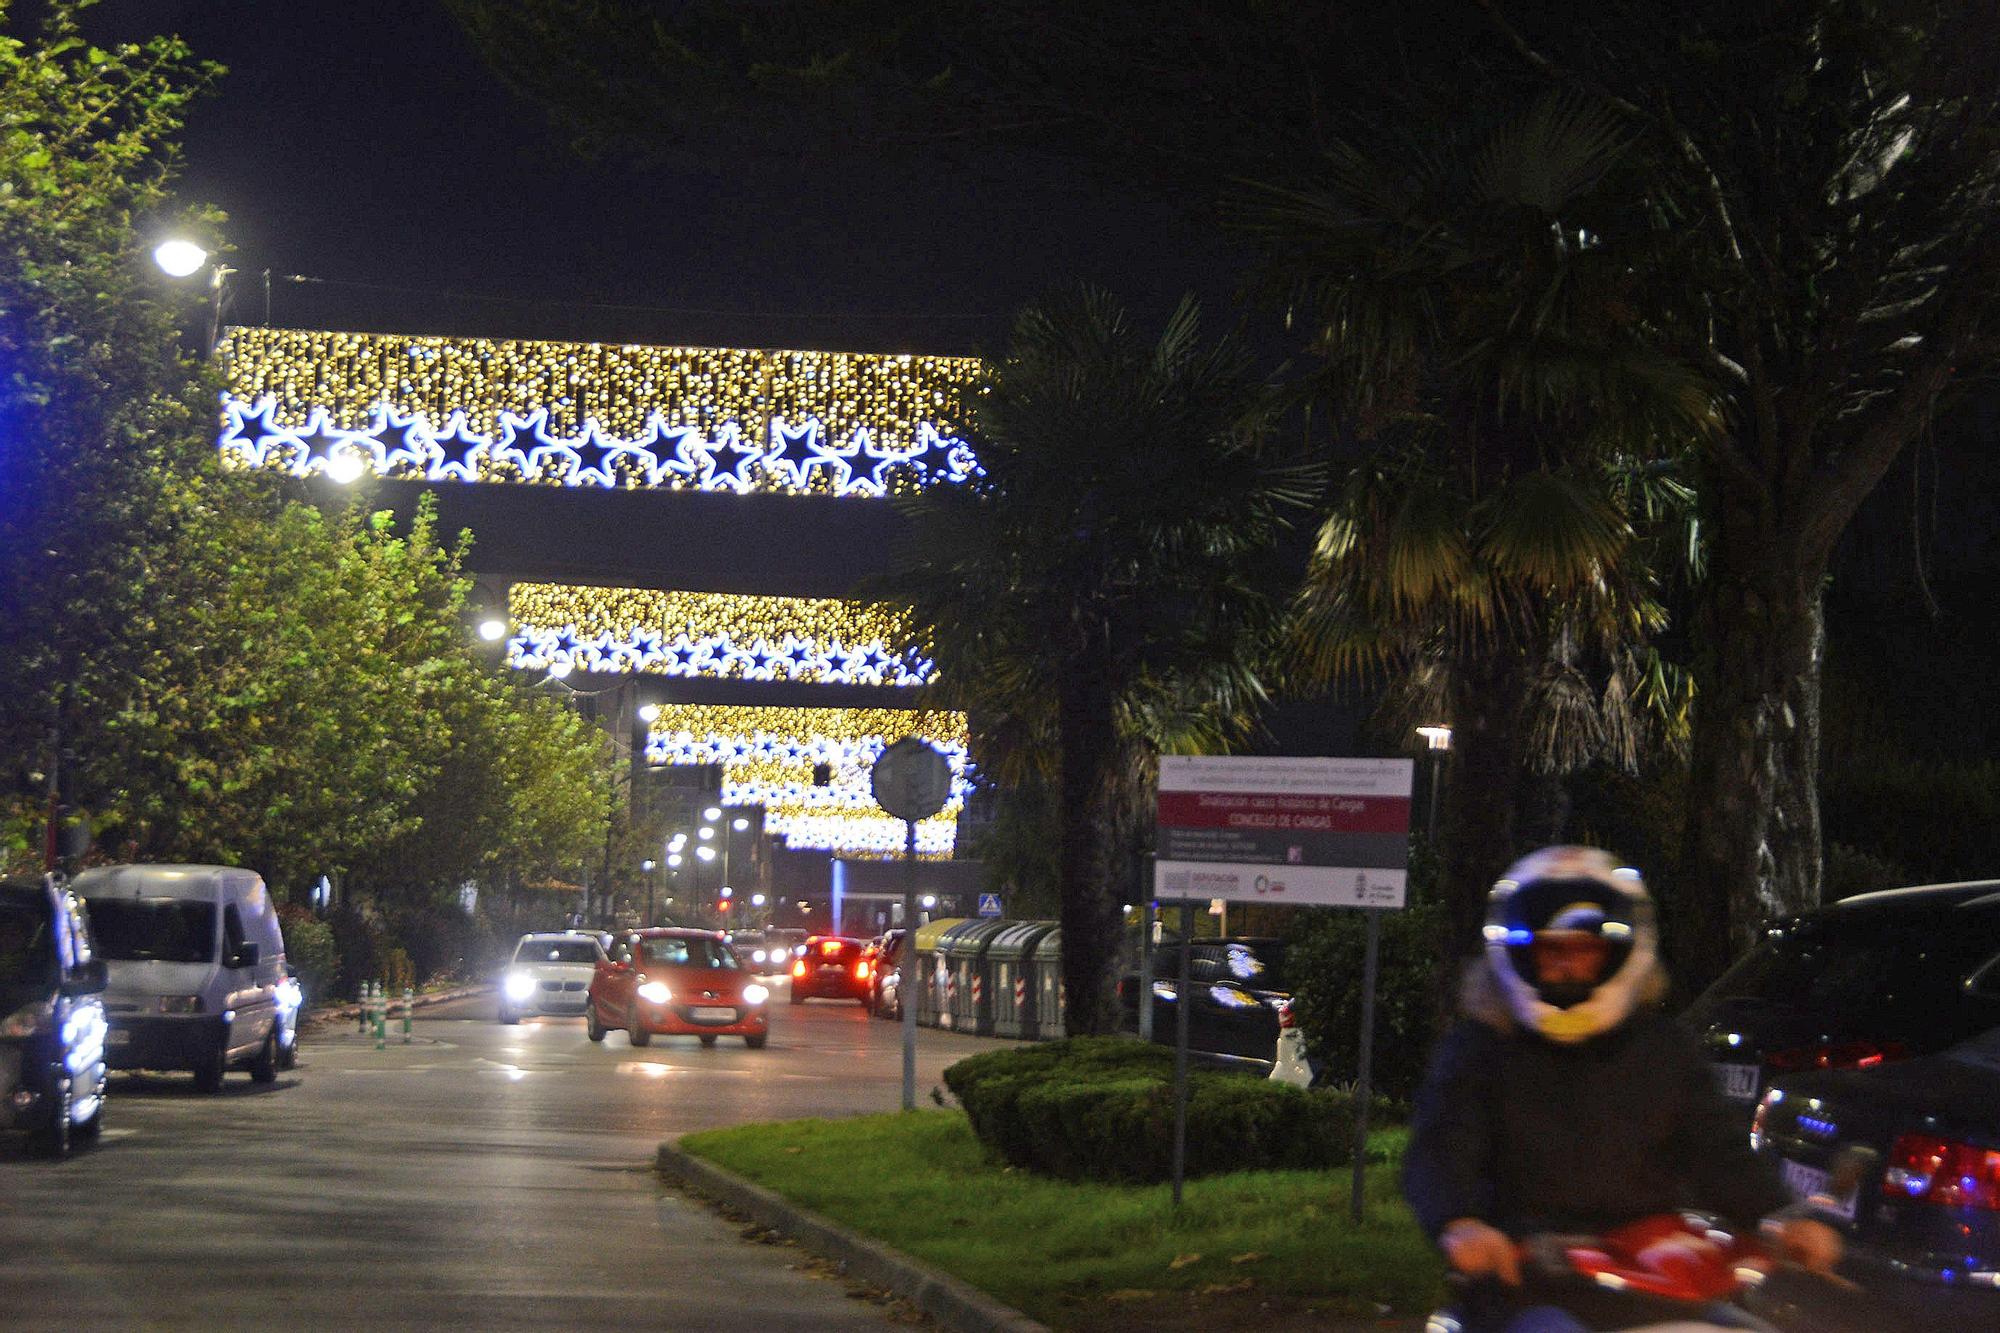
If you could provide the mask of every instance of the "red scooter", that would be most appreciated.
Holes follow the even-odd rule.
[[[1742,1304],[1781,1264],[1754,1236],[1739,1236],[1699,1213],[1669,1213],[1641,1218],[1597,1236],[1543,1234],[1528,1237],[1518,1245],[1523,1281],[1520,1288],[1454,1277],[1461,1299],[1428,1320],[1425,1333],[1482,1333],[1502,1329],[1529,1310],[1547,1306],[1587,1328],[1605,1333],[1685,1333],[1721,1329],[1771,1330]],[[1872,1154],[1852,1149],[1836,1160],[1829,1173],[1828,1194],[1837,1198],[1850,1192],[1870,1169]]]

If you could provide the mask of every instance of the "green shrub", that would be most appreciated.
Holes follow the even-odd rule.
[[[304,907],[287,904],[279,913],[288,967],[299,978],[309,1001],[318,1002],[331,998],[340,964],[340,956],[332,928]]]
[[[982,1054],[948,1067],[944,1076],[981,1141],[999,1157],[1016,1166],[1067,1179],[1155,1182],[1170,1178],[1173,1134],[1172,1051],[1124,1038],[1081,1038]],[[1242,1170],[1333,1167],[1351,1159],[1353,1124],[1352,1098],[1340,1092],[1304,1090],[1248,1076],[1197,1070],[1190,1072],[1185,1166],[1189,1177]]]
[[[1456,986],[1444,945],[1446,922],[1440,905],[1425,903],[1382,914],[1371,1077],[1372,1088],[1389,1099],[1411,1099],[1422,1078],[1444,1009]],[[1358,1073],[1358,1042],[1365,954],[1365,920],[1359,912],[1322,912],[1289,947],[1285,962],[1294,987],[1295,1016],[1322,1079],[1340,1084],[1354,1082]]]

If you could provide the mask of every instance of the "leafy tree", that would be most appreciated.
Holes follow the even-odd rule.
[[[1670,479],[1647,476],[1644,464],[1674,457],[1715,425],[1711,400],[1699,379],[1649,343],[1635,320],[1632,247],[1649,248],[1650,235],[1623,222],[1603,183],[1620,168],[1629,144],[1616,115],[1578,99],[1546,98],[1512,113],[1504,105],[1447,113],[1414,97],[1377,140],[1333,141],[1309,186],[1262,189],[1242,219],[1263,243],[1290,315],[1317,359],[1316,387],[1365,451],[1334,498],[1300,599],[1302,648],[1311,676],[1331,680],[1388,677],[1394,710],[1453,726],[1443,893],[1454,948],[1473,950],[1492,879],[1518,853],[1560,834],[1560,818],[1535,818],[1545,778],[1601,760],[1635,765],[1643,731],[1679,704],[1652,641],[1665,622],[1651,542],[1640,539],[1638,523],[1673,499]]]
[[[1149,797],[1152,756],[1160,749],[1213,748],[1239,732],[1264,698],[1263,672],[1279,619],[1267,568],[1289,511],[1311,502],[1310,474],[1274,458],[1267,445],[1276,401],[1240,346],[1228,338],[1203,345],[1193,303],[1183,302],[1154,341],[1139,333],[1112,297],[1086,289],[1048,297],[1019,316],[1008,356],[963,400],[956,428],[975,444],[982,470],[967,486],[931,488],[906,503],[913,535],[886,587],[909,603],[956,701],[972,706],[996,738],[1003,763],[1051,772],[1058,797],[1064,969],[1071,1032],[1109,1032],[1117,1019],[1111,983],[1120,937],[1120,914]]]
[[[8,683],[0,708],[0,744],[11,758],[45,769],[55,744],[88,757],[91,728],[130,692],[140,663],[129,648],[149,609],[149,589],[187,502],[171,483],[175,470],[194,467],[209,447],[214,387],[179,348],[176,307],[139,251],[145,226],[167,213],[176,134],[187,105],[218,73],[172,38],[100,50],[76,32],[81,3],[56,0],[29,38],[9,36],[13,7],[0,0],[0,603],[0,678]],[[7,810],[6,842],[21,849],[41,817],[30,800]]]
[[[1609,100],[1640,135],[1651,167],[1632,206],[1664,235],[1647,321],[1666,347],[1706,376],[1728,426],[1703,440],[1701,484],[1708,566],[1694,611],[1698,695],[1681,884],[1718,890],[1677,894],[1674,912],[1685,953],[1719,967],[1767,916],[1818,901],[1821,828],[1817,803],[1823,587],[1835,545],[1862,501],[1957,384],[1995,359],[1992,319],[2000,267],[2000,145],[1991,132],[2000,108],[2000,11],[1980,0],[1757,2],[1599,5],[1560,21],[1497,1],[1491,5],[1522,66],[1555,85]]]

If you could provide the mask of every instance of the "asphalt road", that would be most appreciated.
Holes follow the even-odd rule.
[[[660,1186],[649,1167],[658,1143],[681,1132],[745,1122],[894,1110],[900,1099],[899,1029],[846,1004],[777,1005],[769,1047],[753,1053],[734,1038],[705,1049],[693,1038],[660,1038],[636,1051],[619,1032],[592,1046],[577,1019],[533,1020],[502,1028],[487,997],[420,1010],[409,1046],[394,1031],[385,1051],[344,1023],[306,1035],[298,1069],[266,1088],[232,1072],[219,1096],[201,1097],[185,1075],[114,1076],[102,1143],[59,1165],[0,1149],[0,1327],[19,1328],[413,1327],[854,1330],[896,1326],[896,1313],[856,1297],[843,1282],[813,1275],[799,1250],[748,1241],[709,1208]],[[919,1034],[920,1095],[948,1063],[994,1043],[926,1029]]]

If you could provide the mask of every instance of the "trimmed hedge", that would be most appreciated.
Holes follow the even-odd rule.
[[[1062,1178],[1144,1183],[1171,1178],[1173,1113],[1171,1049],[1124,1038],[1078,1038],[978,1055],[948,1067],[943,1075],[983,1144],[1011,1165]],[[1242,1075],[1192,1069],[1189,1076],[1185,1173],[1190,1177],[1243,1170],[1328,1168],[1351,1161],[1354,1128],[1352,1098],[1334,1091],[1310,1091]]]

